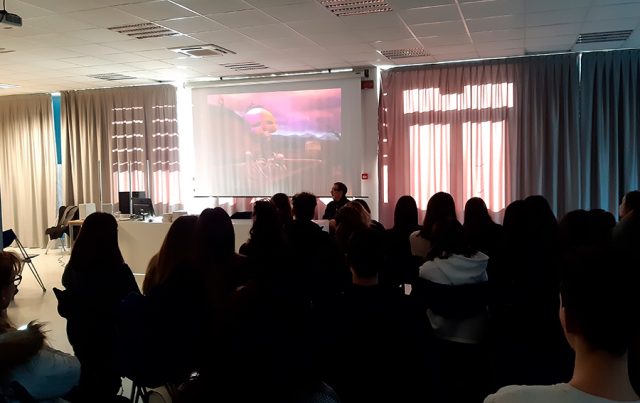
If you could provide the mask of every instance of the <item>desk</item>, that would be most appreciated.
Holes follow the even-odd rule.
[[[119,221],[118,234],[118,238],[119,246],[125,261],[134,273],[139,274],[145,274],[148,263],[152,256],[158,252],[172,223],[133,221]],[[232,220],[235,234],[235,247],[237,252],[242,244],[247,241],[252,224],[252,220]]]
[[[133,221],[128,220],[118,221],[118,241],[121,252],[125,261],[135,274],[145,274],[148,263],[152,256],[158,252],[172,223]],[[234,226],[235,238],[235,247],[237,252],[242,244],[247,241],[252,224],[252,220],[232,220]],[[77,235],[76,233],[82,225],[83,220],[73,220],[69,222],[70,236],[70,249],[73,245],[73,241]]]
[[[71,220],[68,222],[69,228],[69,248],[71,249],[75,240],[76,236],[77,238],[76,230],[80,231],[79,230],[82,225],[84,220]]]

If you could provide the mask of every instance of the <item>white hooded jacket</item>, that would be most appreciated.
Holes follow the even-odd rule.
[[[489,257],[482,252],[478,252],[470,257],[455,254],[446,259],[437,258],[426,262],[420,267],[419,274],[420,278],[439,284],[451,285],[475,284],[489,281],[486,270]],[[431,310],[427,310],[427,315],[436,335],[441,338],[454,342],[476,344],[482,341],[486,332],[488,323],[488,313],[484,312],[473,317],[461,320],[455,319],[447,319],[441,316],[434,314]]]

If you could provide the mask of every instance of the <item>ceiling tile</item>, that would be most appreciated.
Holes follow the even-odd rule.
[[[87,40],[96,43],[116,42],[131,39],[129,36],[113,31],[109,30],[105,28],[96,28],[94,29],[83,30],[77,31],[71,31],[67,33],[68,35],[78,39]]]
[[[524,38],[519,40],[509,40],[493,42],[479,42],[474,44],[475,48],[478,52],[491,50],[508,49],[515,49],[524,47]]]
[[[97,27],[105,28],[115,26],[139,24],[147,22],[147,20],[135,16],[119,10],[115,8],[104,8],[97,10],[85,11],[69,14],[69,17],[79,20]]]
[[[390,28],[378,29],[372,28],[368,30],[361,30],[354,32],[351,36],[358,39],[363,42],[373,42],[379,40],[393,40],[410,39],[415,37],[406,27],[394,27]]]
[[[481,1],[461,4],[462,12],[465,18],[483,18],[488,17],[521,14],[525,12],[525,0],[491,0],[487,1]]]
[[[407,48],[418,48],[423,47],[421,43],[415,39],[406,39],[408,40],[388,41],[376,41],[370,45],[379,50],[389,50]]]
[[[526,25],[530,27],[533,26],[538,26],[553,25],[565,23],[573,23],[582,22],[585,18],[589,8],[584,7],[580,8],[577,8],[562,10],[533,13],[528,13],[526,16]]]
[[[523,13],[518,15],[512,15],[492,17],[476,19],[469,19],[466,21],[470,32],[474,32],[489,31],[507,29],[522,28],[524,25],[525,17]]]
[[[75,46],[79,46],[88,44],[88,41],[72,35],[60,33],[52,33],[50,34],[42,34],[29,37],[30,40],[38,42],[40,44],[48,44],[54,46],[66,47]]]
[[[339,19],[351,29],[357,30],[360,29],[383,28],[390,27],[402,27],[406,25],[398,15],[397,13],[374,13],[376,14],[359,15],[342,17]]]
[[[80,53],[84,55],[95,56],[100,56],[104,55],[109,54],[119,53],[120,51],[116,49],[96,44],[91,44],[87,45],[73,46],[73,51]]]
[[[576,36],[573,35],[561,36],[550,38],[525,38],[525,49],[529,52],[537,52],[560,51],[567,51],[571,49],[576,40]]]
[[[510,30],[500,30],[492,31],[478,32],[472,33],[472,37],[474,42],[490,42],[506,40],[515,40],[524,39],[525,35],[525,29],[512,29]]]
[[[40,17],[50,15],[54,13],[54,11],[21,1],[14,0],[10,2],[9,7],[7,10],[12,13],[19,15],[25,20],[35,17]]]
[[[468,35],[464,34],[465,35],[454,35],[440,36],[422,37],[418,38],[422,44],[426,47],[435,46],[454,45],[469,44],[471,43],[471,39]]]
[[[473,53],[477,51],[473,45],[455,45],[453,46],[432,47],[428,49],[428,52],[436,58],[440,55],[447,55],[458,54],[458,53],[462,54]]]
[[[184,17],[198,16],[194,13],[169,1],[163,0],[158,0],[142,3],[125,5],[117,7],[119,10],[150,21],[156,21],[172,19]]]
[[[27,23],[40,27],[46,27],[48,32],[61,32],[94,28],[96,27],[93,25],[74,18],[61,15],[52,15],[50,16],[38,17],[30,19]]]
[[[206,32],[202,32],[190,35],[206,43],[211,43],[216,44],[222,46],[226,43],[235,42],[249,39],[247,36],[237,31],[226,29],[221,30]]]
[[[299,33],[304,35],[319,34],[324,34],[328,32],[333,33],[343,33],[347,35],[351,34],[346,24],[344,24],[341,20],[337,18],[333,20],[314,20],[298,22],[294,22],[287,24],[292,28]]]
[[[640,2],[636,3],[621,4],[606,6],[600,6],[592,7],[589,11],[586,18],[587,21],[594,21],[608,19],[619,19],[633,17],[640,17]]]
[[[416,37],[441,36],[450,35],[461,35],[466,34],[466,31],[462,22],[463,21],[453,21],[449,22],[435,23],[411,25],[410,28],[412,30]]]
[[[265,7],[263,8],[271,7],[284,6],[294,4],[298,4],[309,3],[315,0],[245,0],[245,2],[252,5],[256,7]]]
[[[112,64],[113,63],[108,60],[90,56],[81,56],[83,57],[78,57],[61,59],[61,61],[74,64],[80,66],[88,67],[92,66]]]
[[[230,28],[239,28],[278,23],[277,20],[257,10],[248,10],[244,11],[241,11],[210,15],[209,17],[222,24]]]
[[[106,54],[99,56],[106,60],[116,63],[132,63],[140,61],[145,61],[150,60],[142,56],[137,53],[118,53],[116,54]]]
[[[254,8],[245,2],[240,0],[225,0],[221,1],[201,0],[172,0],[175,2],[197,13],[204,15],[236,11],[249,10]]]
[[[297,35],[291,35],[287,37],[273,38],[264,41],[258,40],[262,45],[275,49],[285,50],[286,49],[316,46],[314,42],[304,37]]]
[[[273,17],[282,22],[288,22],[303,21],[312,19],[316,20],[321,19],[335,19],[337,17],[324,7],[316,2],[310,2],[306,3],[289,5],[285,6],[264,8],[263,11]]]
[[[257,40],[265,40],[289,36],[296,32],[285,24],[270,24],[268,25],[264,25],[252,27],[242,28],[236,30],[247,36]]]
[[[135,70],[146,69],[144,70],[162,69],[171,68],[173,65],[161,61],[153,60],[148,61],[138,62],[134,64],[128,64],[128,67],[132,68]]]
[[[130,39],[128,40],[109,42],[108,46],[122,51],[123,52],[137,52],[151,50],[155,50],[160,48],[164,48],[164,46],[157,46],[153,47],[147,42],[143,40]]]
[[[531,27],[527,28],[524,35],[528,38],[549,37],[567,35],[578,35],[581,30],[582,24],[578,23],[574,24],[566,24],[552,25],[537,27]]]
[[[625,44],[626,47],[633,47],[640,48],[640,29],[636,29],[630,36],[627,40]]]
[[[177,58],[178,56],[176,53],[165,49],[160,49],[156,50],[152,50],[136,52],[136,54],[147,59],[156,60],[160,60],[173,58]]]
[[[199,32],[213,31],[226,28],[224,26],[206,17],[187,17],[175,19],[159,21],[156,23],[167,28],[186,34],[198,33]]]
[[[526,1],[525,5],[527,13],[532,13],[549,11],[566,9],[587,7],[591,6],[593,0],[565,0],[561,1],[557,0],[536,0],[534,1]]]
[[[425,7],[437,6],[442,5],[455,5],[455,0],[387,0],[394,10],[402,10],[414,8]]]
[[[146,44],[146,49],[169,48],[180,47],[198,45],[204,43],[197,39],[190,36],[184,35],[175,35],[177,36],[162,37],[142,39],[139,41]]]
[[[446,5],[442,6],[417,8],[399,11],[399,14],[405,22],[409,25],[413,24],[428,23],[450,21],[456,21],[460,20],[460,16],[458,9],[455,5]]]
[[[76,11],[94,9],[102,7],[105,5],[93,0],[57,0],[53,1],[49,0],[22,0],[22,2],[30,4],[30,5],[50,10],[58,14],[68,13]],[[10,5],[10,10],[13,10]]]
[[[620,19],[611,19],[595,21],[584,22],[580,30],[580,33],[588,33],[609,31],[626,30],[633,30],[639,25],[640,21],[638,18],[622,18]]]

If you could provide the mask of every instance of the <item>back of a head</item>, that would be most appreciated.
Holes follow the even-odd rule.
[[[254,252],[258,250],[262,253],[273,252],[270,249],[274,247],[278,247],[282,246],[284,237],[282,225],[276,208],[274,204],[268,201],[262,200],[255,202],[253,212],[254,219],[252,227],[250,231],[250,238],[249,242]]]
[[[350,202],[340,209],[336,215],[336,225],[346,225],[355,230],[353,231],[369,227],[370,221],[370,217],[360,203]]]
[[[235,234],[232,222],[226,211],[219,207],[213,209],[209,208],[202,211],[197,220],[195,238],[197,263],[201,265],[207,265],[214,262],[224,261],[229,259],[235,254]]]
[[[431,250],[427,257],[428,260],[436,258],[447,258],[454,254],[470,257],[477,252],[471,248],[466,240],[463,227],[455,217],[444,217],[434,224],[431,236]]]
[[[151,273],[147,272],[143,285],[146,294],[152,285],[148,282],[152,280],[154,286],[164,283],[178,267],[190,267],[196,264],[194,260],[196,226],[197,228],[198,217],[194,215],[179,216],[172,224],[169,229],[158,254],[157,264],[152,269]]]
[[[466,232],[471,232],[475,233],[484,231],[493,223],[484,200],[478,197],[473,197],[466,202],[464,210],[464,227]]]
[[[291,222],[292,218],[292,209],[290,201],[288,196],[284,193],[276,193],[270,198],[271,202],[275,205],[280,217],[280,221],[281,221],[283,225]]]
[[[563,216],[559,223],[558,230],[559,241],[562,249],[565,251],[570,250],[578,246],[589,244],[589,234],[590,220],[589,213],[586,211],[581,209],[569,212]]]
[[[315,195],[310,193],[302,192],[295,195],[292,200],[293,208],[296,220],[303,221],[311,221],[315,215],[317,204],[317,199]]]
[[[636,212],[636,215],[640,214],[640,191],[636,190],[637,191],[632,191],[627,193],[624,197],[624,201],[625,207],[628,212]]]
[[[516,200],[508,205],[505,212],[503,220],[503,228],[507,239],[519,239],[526,230],[526,225],[527,215],[525,203],[523,200]]]
[[[535,241],[550,242],[554,242],[557,237],[558,222],[547,200],[542,195],[535,195],[526,198],[525,203],[528,218],[527,222],[528,231],[532,236]]]
[[[423,238],[430,239],[433,225],[438,221],[444,218],[451,217],[456,218],[455,203],[453,197],[448,193],[442,192],[438,192],[429,199],[428,203],[423,227],[420,234]]]
[[[396,204],[394,212],[394,224],[393,228],[398,231],[407,232],[414,231],[418,226],[418,211],[416,202],[414,198],[408,195],[404,195],[399,198]]]
[[[609,245],[578,248],[563,259],[561,293],[565,316],[566,328],[568,332],[581,335],[592,349],[607,352],[615,356],[621,356],[627,351],[630,344],[637,334],[638,300],[633,288],[637,282],[636,268],[621,254],[615,253]]]
[[[368,214],[371,214],[371,210],[368,204],[365,200],[361,199],[354,199],[353,202],[360,204]]]
[[[109,267],[120,264],[124,262],[118,243],[117,220],[110,214],[102,212],[96,212],[89,215],[84,221],[71,253],[69,264],[76,269],[90,269],[93,267]]]
[[[0,311],[6,309],[10,302],[13,295],[4,295],[7,289],[12,283],[15,277],[21,270],[21,262],[17,255],[10,252],[2,251],[0,254],[0,292],[2,292],[2,298],[0,298]]]
[[[347,258],[351,267],[358,276],[362,278],[371,278],[377,275],[384,266],[385,257],[383,251],[382,235],[377,231],[370,229],[363,229],[355,232],[349,239],[347,247]]]

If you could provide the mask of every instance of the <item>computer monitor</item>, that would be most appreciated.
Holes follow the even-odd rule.
[[[133,215],[138,216],[155,216],[155,214],[152,202],[150,198],[133,198]]]
[[[145,198],[145,191],[131,191],[133,192],[125,191],[120,191],[119,194],[119,209],[120,213],[125,214],[131,214],[130,203],[130,199],[140,198]],[[131,193],[131,198],[129,198]]]

